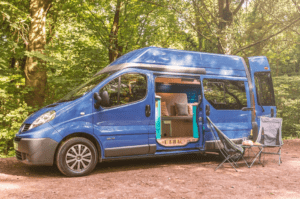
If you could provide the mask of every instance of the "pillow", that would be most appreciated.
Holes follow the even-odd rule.
[[[188,108],[187,103],[175,103],[176,115],[177,116],[188,116]]]
[[[169,116],[169,114],[167,109],[166,102],[161,102],[161,116]]]

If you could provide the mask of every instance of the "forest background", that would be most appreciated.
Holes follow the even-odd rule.
[[[0,0],[0,153],[0,157],[14,156],[13,143],[13,138],[26,117],[43,106],[53,103],[114,60],[127,52],[144,47],[151,46],[214,53],[238,55],[244,57],[264,55],[268,57],[270,63],[275,91],[277,110],[277,116],[283,118],[283,137],[298,137],[300,133],[300,104],[299,100],[300,74],[300,0],[5,0]]]

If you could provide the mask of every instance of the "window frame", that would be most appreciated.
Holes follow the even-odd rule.
[[[257,103],[259,106],[276,106],[275,96],[273,84],[271,72],[269,71],[259,71],[254,73],[254,80],[256,93],[256,97]],[[261,86],[260,82],[259,85],[256,85],[256,80],[255,82],[257,75],[258,74],[270,74],[269,83],[270,84],[271,84],[269,92],[270,91],[272,95],[272,103],[271,105],[269,104],[262,104],[261,101],[260,93],[258,93],[258,87],[261,92],[262,88],[261,90]]]
[[[121,74],[118,76],[114,78],[107,83],[98,90],[101,91],[105,86],[109,84],[113,81],[118,78],[119,79],[118,82],[118,105],[111,106],[109,107],[105,107],[101,106],[102,109],[110,109],[119,107],[132,104],[143,101],[144,100],[145,100],[148,95],[149,78],[148,78],[147,74],[136,72],[127,72],[129,73],[125,73]],[[121,78],[123,75],[127,75],[128,74],[136,74],[144,76],[146,79],[146,93],[144,97],[142,99],[128,103],[124,104],[120,104],[120,92]]]
[[[238,80],[218,78],[203,78],[202,82],[203,88],[203,96],[210,105],[217,110],[222,110],[226,111],[227,110],[234,111],[238,111],[242,109],[243,107],[247,107],[248,105],[247,90],[246,85],[246,81],[242,80]],[[236,109],[228,108],[219,108],[215,105],[222,105],[222,103],[213,104],[207,99],[205,95],[206,95],[205,89],[205,85],[204,81],[207,80],[208,82],[206,83],[218,83],[223,82],[224,84],[224,89],[225,105],[228,104],[228,97],[226,97],[226,90],[225,88],[227,84],[226,81],[229,82],[233,81],[236,82],[242,82],[244,85],[244,96],[246,100],[246,104],[240,104],[243,106],[239,109],[235,108]]]

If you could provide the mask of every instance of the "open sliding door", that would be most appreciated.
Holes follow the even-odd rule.
[[[231,139],[233,139],[233,141],[240,142],[241,138],[248,137],[250,133],[252,128],[251,121],[251,111],[246,107],[250,107],[250,101],[246,99],[250,99],[249,89],[247,79],[242,77],[222,77],[202,75],[200,79],[201,79],[203,94],[203,99],[201,104],[203,119],[203,126],[205,145],[205,150],[214,150],[215,148],[213,135],[212,135],[208,126],[206,116],[209,116],[213,123]]]

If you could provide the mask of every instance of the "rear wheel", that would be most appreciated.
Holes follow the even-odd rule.
[[[89,174],[95,167],[97,163],[98,159],[98,155],[97,150],[93,143],[89,140],[85,138],[80,137],[76,137],[68,140],[63,143],[60,147],[57,153],[57,157],[56,162],[58,168],[61,172],[62,173],[67,176],[83,176]]]

